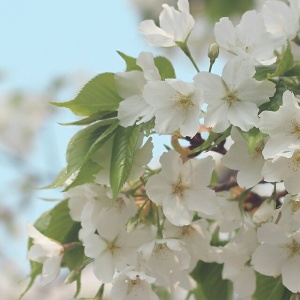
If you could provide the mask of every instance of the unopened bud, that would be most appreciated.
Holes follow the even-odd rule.
[[[219,48],[218,44],[214,43],[209,47],[208,52],[208,57],[209,57],[211,62],[213,63],[219,55]]]

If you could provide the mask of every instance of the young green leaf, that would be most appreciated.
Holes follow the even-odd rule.
[[[256,291],[255,292],[252,298],[252,300],[289,300],[292,294],[290,291],[285,288],[282,284],[281,277],[274,278],[274,277],[269,276],[265,276],[258,273],[256,273],[257,281]]]
[[[199,262],[198,264],[191,274],[193,278],[197,281],[197,287],[195,291],[195,299],[207,300],[216,299],[229,300],[233,299],[233,292],[232,283],[228,280],[222,280],[222,270],[223,266],[219,264],[215,263],[209,263]]]
[[[285,92],[287,88],[285,83],[283,80],[279,80],[277,84],[276,85],[276,91],[273,97],[270,98],[270,101],[263,104],[259,107],[259,113],[260,113],[265,110],[276,111],[277,111],[282,104],[282,96],[284,92]]]
[[[294,59],[293,60],[293,55],[291,51],[291,46],[289,42],[287,46],[287,47],[279,63],[275,72],[267,74],[267,79],[271,79],[275,77],[277,77],[283,75],[293,67]]]
[[[162,56],[158,56],[154,58],[154,63],[157,68],[158,68],[161,78],[161,80],[165,80],[167,78],[176,78],[175,71],[171,62],[166,58]]]
[[[248,145],[248,152],[252,157],[258,146],[259,148],[261,144],[266,135],[261,132],[258,128],[254,127],[250,130],[247,132],[242,131],[241,129],[237,127],[239,131],[243,137],[246,141]]]
[[[137,145],[139,133],[139,126],[132,126],[126,128],[122,127],[118,127],[114,136],[112,153],[110,175],[110,180],[111,186],[113,193],[113,199],[116,200],[119,192],[122,187],[130,174]]]
[[[122,99],[119,95],[115,84],[114,73],[105,73],[98,75],[86,84],[75,99],[68,102],[58,103],[60,102],[52,102],[55,106],[69,108],[75,114],[81,116],[90,116],[96,113],[101,112],[115,111],[118,107],[119,103]]]
[[[129,56],[128,56],[120,51],[117,51],[117,52],[124,60],[126,64],[126,72],[133,71],[133,70],[142,71],[141,67],[136,64],[136,58]]]

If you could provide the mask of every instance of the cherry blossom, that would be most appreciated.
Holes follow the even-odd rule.
[[[282,278],[282,284],[294,293],[300,292],[300,283],[298,279],[300,275],[300,271],[299,267],[300,261],[300,231],[290,232],[276,224],[272,223],[265,223],[258,229],[257,234],[260,244],[253,254],[251,263],[256,271],[264,275],[277,277],[281,274]]]
[[[258,106],[268,101],[275,91],[275,85],[268,81],[259,82],[252,78],[255,73],[255,67],[249,59],[236,57],[229,60],[224,67],[221,77],[217,75],[206,72],[200,72],[194,79],[196,83],[204,92],[204,102],[208,103],[207,112],[205,116],[205,125],[212,128],[214,132],[224,132],[231,124],[239,127],[244,131],[248,131],[258,123]]]
[[[139,56],[136,61],[137,65],[141,67],[143,71],[139,71],[121,72],[115,74],[115,79],[118,90],[118,92],[124,99],[120,104],[118,111],[118,118],[122,126],[127,127],[133,125],[137,120],[139,124],[140,123],[146,122],[152,119],[153,115],[153,110],[144,100],[143,95],[143,88],[145,84],[149,81],[153,81],[160,80],[161,78],[158,70],[154,63],[154,59],[152,54],[148,52],[141,52]]]
[[[162,166],[162,171],[158,174],[151,177],[146,186],[146,192],[150,199],[155,203],[163,207],[163,212],[168,220],[173,224],[179,226],[191,224],[194,213],[194,211],[201,211],[208,214],[213,214],[216,209],[216,204],[215,193],[207,187],[209,184],[212,170],[214,166],[213,158],[207,157],[200,160],[188,160],[184,164],[177,153],[173,151],[169,151],[161,156],[160,162]],[[204,173],[200,170],[206,170]]]
[[[244,13],[239,24],[235,28],[230,20],[226,17],[221,18],[215,25],[214,31],[216,40],[217,43],[231,53],[241,56],[246,56],[251,58],[255,64],[271,64],[275,62],[276,58],[274,52],[280,44],[272,34],[267,31],[264,21],[263,16],[254,10]]]
[[[272,158],[281,153],[285,151],[291,150],[291,146],[300,146],[300,108],[296,99],[291,91],[285,91],[282,99],[283,103],[281,107],[275,112],[271,111],[264,111],[260,114],[259,118],[258,126],[261,131],[270,135],[270,137],[267,142],[262,152],[265,158],[265,159]]]
[[[64,251],[64,247],[59,243],[45,236],[38,231],[35,227],[28,223],[27,230],[29,235],[33,240],[33,244],[28,251],[27,258],[33,261],[35,261],[43,264],[42,272],[41,277],[41,285],[45,285],[51,282],[59,275],[60,271],[60,265],[63,257]]]
[[[185,43],[190,33],[194,26],[195,22],[193,18],[189,12],[189,4],[188,0],[178,0],[177,4],[179,10],[175,10],[174,7],[170,7],[168,4],[163,4],[163,10],[159,17],[160,27],[156,26],[153,20],[147,20],[140,23],[139,30],[144,36],[145,34],[146,41],[149,45],[157,47],[169,47],[176,46],[176,42],[180,42]]]
[[[153,81],[146,84],[144,88],[144,99],[153,108],[155,117],[155,129],[157,133],[162,134],[171,133],[179,129],[181,134],[184,136],[188,136],[192,137],[197,133],[200,126],[199,120],[201,116],[201,107],[203,99],[202,91],[196,87],[193,83],[187,83],[180,80],[172,79],[168,79],[165,81]]]

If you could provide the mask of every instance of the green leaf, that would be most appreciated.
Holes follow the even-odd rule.
[[[276,278],[269,276],[265,276],[258,273],[256,273],[257,281],[256,285],[256,290],[253,296],[252,295],[252,300],[289,300],[292,294],[290,291],[285,288],[282,284],[281,277]]]
[[[259,107],[259,113],[266,110],[275,111],[277,111],[282,104],[282,97],[283,93],[287,90],[285,82],[283,80],[279,80],[277,84],[276,85],[276,91],[273,97],[270,98],[270,101],[263,104]]]
[[[267,66],[256,66],[256,73],[254,76],[255,79],[261,81],[261,80],[270,79],[280,76],[293,76],[300,75],[300,65],[295,65],[294,67],[294,60],[290,44],[288,44],[286,49],[279,63],[274,64]]]
[[[59,124],[64,126],[77,125],[81,126],[82,125],[88,125],[97,121],[104,120],[104,119],[113,118],[117,116],[117,113],[115,112],[98,112],[88,117],[74,122],[64,123],[59,123]]]
[[[295,65],[288,71],[283,75],[286,77],[300,76],[300,61],[297,61]]]
[[[35,262],[31,261],[30,263],[31,269],[31,274],[29,275],[30,279],[30,280],[26,288],[21,294],[19,298],[19,300],[21,300],[30,289],[34,283],[37,276],[41,274],[42,272],[42,266],[44,266],[40,263]]]
[[[124,60],[126,64],[126,72],[137,70],[138,71],[143,71],[141,67],[136,64],[136,58],[129,56],[128,56],[120,51],[117,51],[117,52]]]
[[[253,155],[256,149],[261,143],[265,137],[266,135],[261,132],[258,128],[254,127],[250,130],[247,132],[242,131],[241,129],[237,127],[237,128],[243,137],[246,141],[248,145],[248,151],[249,155]]]
[[[103,133],[106,137],[105,131],[109,129],[112,124],[111,123],[115,124],[116,122],[109,120],[105,121],[101,121],[87,127],[81,130],[74,135],[71,139],[68,145],[66,159],[67,157],[67,173],[72,174],[76,171],[82,166],[84,162],[88,160],[92,152],[97,150],[94,145],[99,138],[100,140]],[[93,151],[90,150],[93,146]]]
[[[64,190],[66,191],[70,188],[91,181],[94,175],[101,169],[95,162],[94,164],[89,160],[92,154],[100,148],[110,136],[112,136],[118,125],[118,120],[103,120],[89,126],[76,133],[71,139],[68,145],[66,159],[67,157],[67,167],[61,171],[53,183],[43,188],[56,188],[62,186],[66,181],[75,171],[80,170],[76,178],[71,185],[70,185]]]
[[[110,180],[111,186],[113,193],[113,200],[117,200],[116,199],[120,190],[123,186],[129,175],[131,171],[138,140],[139,132],[139,126],[133,126],[125,128],[121,126],[117,128],[115,136],[114,136],[112,153],[110,175]]]
[[[291,51],[291,46],[289,42],[287,46],[287,47],[279,63],[275,72],[267,74],[267,79],[272,79],[272,78],[280,76],[284,74],[293,67],[294,59],[293,60],[293,55]]]
[[[254,67],[256,68],[256,72],[254,76],[255,79],[259,81],[261,81],[267,79],[268,74],[271,74],[275,72],[277,68],[277,64],[272,64],[267,66],[261,65]]]
[[[91,183],[94,182],[94,175],[95,175],[101,171],[102,167],[98,164],[95,162],[91,160],[89,160],[83,164],[80,169],[76,177],[72,182],[70,185],[68,185],[64,191],[66,191],[70,189],[71,188],[87,183]]]
[[[166,58],[162,56],[158,56],[154,58],[154,63],[158,69],[161,77],[161,80],[165,80],[167,78],[176,78],[175,71],[171,62]]]
[[[69,210],[68,203],[68,199],[61,202],[54,207],[49,213],[50,219],[51,217],[49,224],[45,230],[41,230],[41,226],[39,229],[35,223],[36,228],[40,231],[46,236],[55,240],[63,244],[68,243],[74,241],[78,241],[78,232],[80,227],[78,227],[78,223],[73,221],[70,215]],[[74,226],[78,229],[74,233]],[[69,235],[71,231],[73,232],[72,236]]]
[[[86,84],[75,99],[68,102],[58,103],[60,102],[52,102],[55,106],[69,108],[75,114],[81,116],[89,116],[99,112],[103,112],[114,111],[117,109],[122,98],[118,95],[115,83],[114,73],[104,73],[99,75],[98,75]]]
[[[231,300],[233,299],[233,294],[232,283],[228,280],[222,280],[222,270],[223,266],[219,264],[215,263],[209,263],[199,262],[198,264],[191,274],[193,278],[197,281],[197,287],[195,291],[195,298],[198,300],[210,300],[214,299]]]

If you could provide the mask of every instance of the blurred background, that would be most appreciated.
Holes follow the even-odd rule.
[[[33,223],[46,210],[52,208],[57,200],[62,199],[63,195],[58,191],[38,189],[50,183],[65,165],[65,152],[69,138],[80,128],[59,125],[58,122],[71,122],[76,118],[66,110],[56,108],[48,102],[55,101],[68,101],[75,97],[85,83],[99,73],[124,71],[125,66],[116,49],[136,58],[141,51],[149,51],[169,57],[174,63],[177,77],[190,82],[196,73],[187,58],[177,49],[157,49],[148,47],[136,30],[140,20],[152,18],[157,22],[162,3],[168,3],[176,6],[176,1],[160,0],[121,0],[103,1],[91,0],[79,1],[63,0],[42,1],[28,0],[26,1],[0,1],[0,38],[2,42],[0,48],[0,176],[0,232],[1,236],[0,251],[0,299],[6,300],[17,299],[27,283],[26,277],[29,273],[29,263],[26,259],[27,240],[26,223]],[[237,20],[243,12],[254,7],[254,1],[224,0],[190,0],[191,12],[196,20],[196,26],[190,37],[189,44],[191,51],[201,70],[208,70],[207,48],[213,41],[213,25],[221,16],[229,16]],[[38,281],[23,299],[40,299],[42,294],[44,299],[69,299],[75,287],[63,285],[64,273],[60,279],[47,287],[39,288]],[[84,297],[92,297],[94,291],[90,289]],[[220,64],[212,70],[217,73],[221,71]]]

